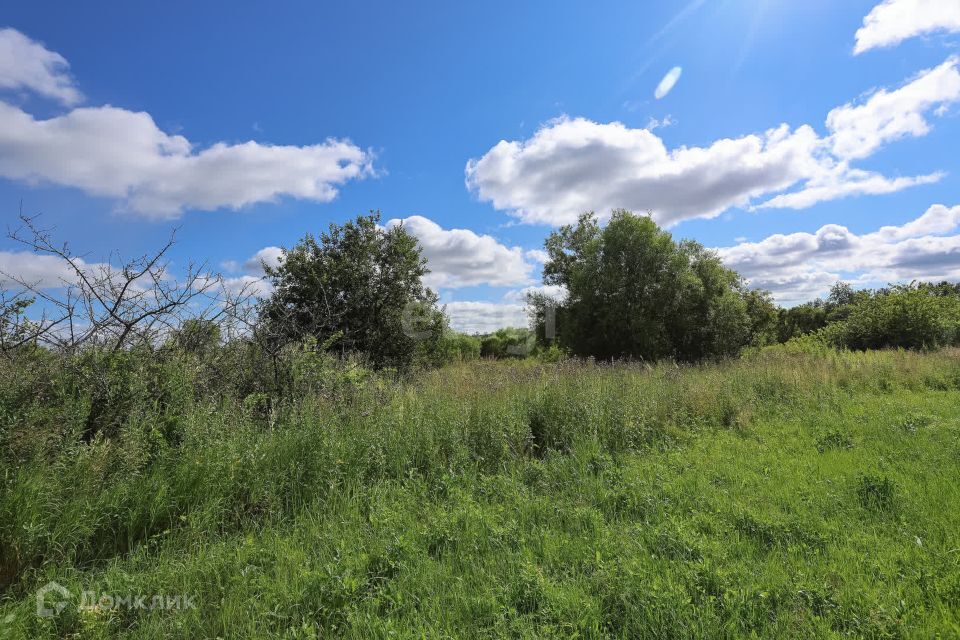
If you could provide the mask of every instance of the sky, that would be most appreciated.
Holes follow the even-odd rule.
[[[598,2],[264,2],[64,3],[38,0],[7,5],[0,19],[0,222],[13,229],[20,211],[34,216],[93,264],[157,250],[176,227],[173,268],[204,260],[238,286],[261,277],[261,260],[273,261],[301,237],[377,209],[385,226],[403,224],[418,238],[432,271],[428,277],[455,328],[472,332],[525,324],[523,294],[542,285],[543,240],[551,231],[592,210],[603,220],[616,207],[649,214],[677,238],[692,238],[717,251],[726,264],[788,306],[824,295],[838,279],[866,288],[904,280],[960,280],[960,0],[722,0]],[[61,285],[63,267],[0,238],[0,286],[12,286],[11,274],[51,288]]]

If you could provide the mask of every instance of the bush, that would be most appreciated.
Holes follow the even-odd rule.
[[[851,306],[846,319],[829,325],[824,329],[824,337],[829,344],[837,347],[858,350],[889,348],[899,348],[929,350],[957,344],[960,337],[960,299],[955,296],[937,295],[927,287],[917,286],[904,286],[870,296],[864,296]]]

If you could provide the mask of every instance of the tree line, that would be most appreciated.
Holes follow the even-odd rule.
[[[692,362],[734,356],[745,349],[805,338],[842,348],[935,348],[960,342],[960,285],[921,283],[858,291],[838,282],[827,298],[788,308],[778,308],[768,292],[749,288],[741,276],[724,265],[716,254],[693,240],[676,240],[647,216],[618,209],[604,226],[593,213],[583,214],[575,224],[561,227],[547,237],[543,281],[566,292],[561,301],[536,293],[527,297],[530,327],[503,328],[491,334],[470,336],[452,331],[436,294],[422,283],[430,268],[415,237],[401,225],[384,228],[376,211],[304,238],[283,252],[278,264],[263,264],[270,294],[258,299],[251,289],[231,290],[221,277],[192,264],[185,278],[171,278],[166,257],[173,238],[156,253],[116,265],[88,265],[29,218],[10,237],[35,252],[63,260],[70,274],[58,292],[8,274],[0,291],[0,352],[8,353],[29,344],[72,354],[87,347],[114,352],[136,347],[150,352],[170,343],[191,350],[214,342],[237,341],[253,345],[267,361],[277,362],[284,352],[310,342],[312,349],[359,360],[368,368],[402,370],[459,360],[518,357],[530,355]],[[35,302],[43,312],[32,316],[27,312]]]

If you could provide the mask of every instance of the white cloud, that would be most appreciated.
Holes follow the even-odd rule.
[[[404,219],[391,219],[386,224],[387,229],[401,224],[418,239],[431,271],[425,278],[426,285],[436,289],[450,289],[468,286],[485,285],[501,287],[529,284],[534,265],[524,259],[539,250],[523,251],[520,247],[508,248],[489,235],[479,235],[467,229],[444,229],[429,219],[421,216],[411,216]],[[233,271],[241,269],[245,272],[242,276],[228,280],[239,286],[264,277],[262,262],[272,265],[279,264],[282,254],[281,247],[269,246],[258,251],[245,261],[225,261],[224,267]],[[269,287],[264,280],[264,284],[257,289],[269,292]]]
[[[448,302],[444,304],[452,328],[467,333],[489,333],[501,328],[510,327],[528,327],[530,323],[526,305],[527,295],[533,293],[543,294],[560,303],[567,297],[567,289],[558,285],[540,285],[511,290],[504,294],[501,301],[462,301]]]
[[[251,274],[256,275],[264,275],[263,263],[273,267],[279,266],[283,251],[280,247],[272,246],[268,246],[258,251],[243,263],[244,269]]]
[[[821,176],[809,179],[801,190],[776,196],[767,201],[753,207],[753,209],[778,208],[805,209],[819,202],[857,195],[878,195],[892,193],[914,186],[934,183],[942,179],[946,174],[940,171],[921,176],[888,178],[873,172],[841,168],[837,172],[828,172]]]
[[[568,293],[565,287],[561,285],[541,285],[539,286],[531,286],[520,289],[512,290],[508,292],[504,295],[504,300],[510,302],[526,302],[528,294],[541,294],[555,301],[560,302],[566,299]]]
[[[234,144],[220,142],[199,150],[186,137],[162,132],[149,114],[110,106],[79,108],[48,119],[38,119],[14,105],[0,101],[0,177],[37,184],[52,184],[80,189],[91,195],[119,200],[121,209],[153,217],[176,218],[186,209],[210,210],[241,207],[286,196],[320,202],[332,201],[342,183],[371,175],[373,156],[348,140],[329,139],[319,144],[304,146],[269,145],[251,141]],[[0,31],[0,86],[23,87],[60,99],[66,105],[80,100],[66,73],[66,60],[13,30]]]
[[[30,251],[0,251],[0,286],[18,288],[20,282],[42,289],[60,288],[76,281],[76,275],[73,269],[62,259],[54,256],[46,255],[39,255]],[[98,269],[106,266],[101,264],[87,263],[78,259],[77,263],[81,268]]]
[[[780,303],[790,304],[804,301],[825,293],[831,284],[840,279],[883,283],[919,279],[923,280],[960,279],[960,235],[944,235],[956,231],[960,223],[960,206],[948,207],[939,204],[931,206],[921,217],[900,226],[885,226],[872,233],[857,235],[840,225],[825,225],[814,233],[776,234],[758,242],[747,242],[717,250],[726,265],[744,275],[752,286],[771,290]]]
[[[762,134],[718,141],[706,148],[684,147],[669,151],[661,139],[648,129],[632,129],[619,122],[603,124],[583,119],[562,118],[549,122],[527,141],[501,141],[481,158],[469,161],[466,171],[468,185],[481,199],[491,201],[496,208],[509,210],[523,222],[558,225],[573,222],[582,211],[594,210],[602,215],[617,207],[650,212],[663,225],[694,217],[714,217],[733,205],[745,206],[754,197],[784,189],[817,171],[816,151],[821,142],[810,126],[792,130],[785,125]]]
[[[452,328],[465,333],[489,333],[504,327],[526,327],[529,323],[524,304],[472,301],[447,302],[444,306]]]
[[[16,107],[0,102],[0,176],[35,183],[48,183],[77,188],[91,195],[118,199],[132,212],[163,218],[177,218],[186,208],[212,210],[224,207],[235,208],[288,196],[321,202],[331,201],[337,194],[336,185],[371,174],[371,155],[347,141],[333,140],[305,147],[264,145],[252,141],[239,144],[218,143],[197,152],[185,137],[161,132],[149,114],[110,107],[80,108],[61,116],[40,121]]]
[[[74,105],[82,100],[82,96],[69,73],[69,64],[61,55],[48,49],[13,28],[0,29],[0,89],[27,90],[67,105]]]
[[[0,286],[18,290],[25,284],[37,289],[58,289],[76,283],[78,279],[75,271],[61,258],[49,255],[41,255],[28,251],[0,251]],[[225,289],[234,293],[244,293],[256,296],[266,296],[272,289],[270,283],[263,278],[263,272],[258,268],[249,268],[253,259],[245,263],[251,273],[245,274],[235,277],[224,277],[222,283]],[[112,272],[117,273],[117,267],[104,263],[90,263],[76,257],[76,265],[87,274],[97,276]],[[134,287],[141,291],[151,286],[149,282],[135,281]],[[268,251],[275,248],[268,247],[255,255],[268,257]],[[206,278],[202,278],[200,283],[211,282]],[[167,279],[174,279],[168,274]]]
[[[857,159],[869,156],[884,144],[900,138],[925,136],[930,130],[930,126],[924,115],[935,108],[939,110],[960,101],[960,73],[957,68],[960,59],[954,55],[937,67],[920,72],[912,81],[893,91],[881,90],[872,93],[867,100],[860,105],[848,104],[831,110],[827,117],[827,126],[831,133],[832,152],[839,157],[847,159]]]
[[[656,88],[654,94],[655,98],[659,100],[665,97],[674,87],[680,78],[683,69],[679,66],[675,66],[666,73]]]
[[[401,224],[418,239],[431,272],[425,279],[427,285],[434,288],[453,288],[484,284],[492,286],[513,286],[530,282],[533,265],[524,259],[524,251],[518,247],[509,248],[488,235],[479,235],[467,229],[444,229],[430,219],[420,216],[411,216],[404,219],[393,219],[387,222],[388,227]]]
[[[831,111],[827,119],[828,136],[820,136],[809,124],[793,128],[785,124],[760,134],[718,140],[704,147],[667,148],[662,139],[648,129],[632,129],[620,122],[598,123],[586,119],[562,117],[545,123],[529,140],[501,141],[480,158],[468,161],[465,171],[467,187],[478,197],[524,222],[557,225],[574,222],[580,213],[593,210],[603,217],[616,207],[650,212],[659,224],[670,225],[689,218],[713,218],[731,207],[804,208],[822,201],[864,194],[885,194],[942,179],[942,171],[918,176],[890,177],[849,166],[851,160],[866,157],[888,142],[907,136],[922,136],[929,132],[928,113],[942,114],[945,108],[960,100],[960,76],[957,58],[951,57],[944,64],[921,73],[899,89],[876,91],[860,105],[847,104]]]
[[[526,257],[534,261],[542,264],[546,263],[549,259],[549,254],[545,250],[537,249],[531,249],[524,252]]]
[[[863,25],[856,33],[855,54],[859,54],[874,48],[893,46],[908,38],[939,31],[953,32],[960,31],[960,3],[955,0],[886,0],[873,8],[869,14],[864,18]]]
[[[960,206],[949,208],[940,204],[932,206],[920,217],[901,226],[882,226],[873,236],[886,242],[891,242],[908,239],[919,238],[926,236],[944,234],[954,230],[960,223]]]
[[[675,121],[669,113],[661,119],[650,117],[645,129],[652,130],[659,128],[665,128],[676,124],[676,119]]]
[[[255,297],[267,297],[273,290],[271,283],[261,275],[243,275],[235,277],[224,277],[223,282],[224,288],[231,293],[249,295]]]
[[[234,276],[224,276],[223,283],[226,289],[234,293],[243,292],[258,297],[264,297],[272,293],[272,285],[266,277],[263,267],[264,263],[273,266],[279,265],[282,254],[282,248],[274,246],[269,246],[261,249],[242,262],[235,260],[224,261],[222,265],[227,271],[236,272],[242,270],[242,274]]]

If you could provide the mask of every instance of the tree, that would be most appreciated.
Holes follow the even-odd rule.
[[[61,265],[63,274],[56,283],[31,280],[27,275],[0,273],[0,281],[6,288],[0,292],[0,325],[4,326],[0,349],[7,351],[31,342],[62,352],[74,352],[91,346],[115,353],[134,347],[152,349],[189,320],[218,324],[227,322],[237,308],[242,307],[250,296],[248,287],[232,292],[220,275],[207,271],[205,264],[189,263],[178,278],[171,273],[168,254],[175,243],[175,231],[159,250],[139,257],[124,259],[114,254],[107,263],[88,262],[68,245],[54,241],[52,230],[37,226],[37,217],[20,214],[21,226],[9,232],[7,237],[32,252]],[[38,316],[28,320],[23,310],[34,302],[40,309]]]
[[[786,342],[793,338],[812,333],[824,328],[828,323],[828,310],[822,298],[805,303],[789,308],[779,308],[778,313],[777,338],[779,342]]]
[[[838,281],[831,287],[827,303],[838,306],[844,306],[852,304],[855,300],[856,293],[851,285],[842,281]]]
[[[615,211],[607,225],[601,228],[593,213],[583,214],[576,225],[567,225],[552,233],[544,243],[549,257],[544,267],[544,283],[564,286],[568,298],[557,308],[556,321],[559,343],[576,355],[609,359],[624,358],[698,360],[711,357],[734,354],[753,340],[755,330],[771,331],[772,304],[766,295],[748,293],[739,275],[724,267],[717,256],[694,241],[685,240],[677,243],[648,216],[638,216],[624,210]],[[542,312],[535,310],[534,317],[542,317]]]
[[[308,336],[315,338],[318,344],[329,344],[331,349],[363,354],[373,366],[408,367],[419,351],[432,351],[433,343],[441,338],[445,324],[445,317],[436,307],[437,296],[422,285],[422,278],[428,271],[417,240],[401,225],[385,229],[379,225],[379,211],[341,225],[331,224],[328,231],[317,237],[307,233],[293,248],[284,250],[278,266],[264,265],[274,291],[261,308],[259,333],[268,342],[278,345],[299,341]]]
[[[895,285],[872,294],[868,292],[859,292],[846,317],[828,325],[824,331],[827,342],[838,347],[860,350],[887,348],[932,349],[958,344],[960,340],[960,298],[953,295],[941,295],[944,288],[924,283],[913,283],[909,285]]]
[[[764,346],[778,342],[778,309],[768,291],[756,289],[744,292],[748,317],[750,318],[750,327],[751,343],[755,346]]]
[[[88,394],[88,410],[81,438],[89,443],[99,432],[111,436],[135,406],[136,389],[145,386],[144,371],[160,366],[160,359],[141,357],[180,336],[206,326],[209,337],[227,327],[236,311],[244,306],[250,295],[246,287],[233,292],[220,275],[208,272],[203,264],[190,263],[176,276],[171,272],[169,254],[175,240],[175,234],[157,251],[138,257],[124,259],[113,253],[105,263],[88,262],[67,244],[54,241],[52,230],[38,227],[36,216],[20,216],[21,225],[7,234],[10,239],[63,268],[57,281],[32,280],[21,273],[0,274],[0,353],[10,358],[23,355],[26,347],[42,347],[45,353],[73,356],[59,360],[61,366],[71,370]],[[32,318],[27,317],[26,310],[33,304],[40,308]],[[163,388],[155,399],[162,398]]]

